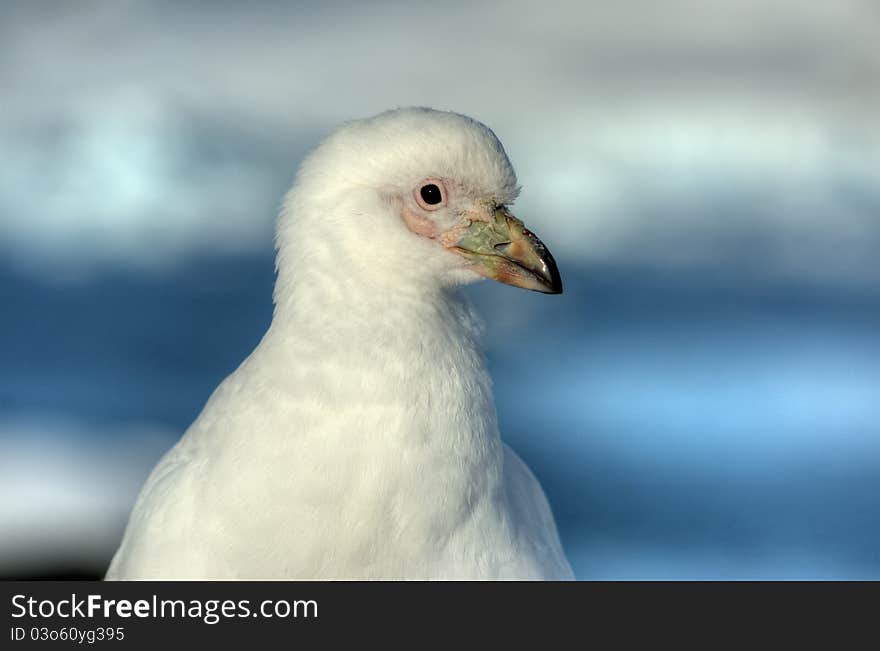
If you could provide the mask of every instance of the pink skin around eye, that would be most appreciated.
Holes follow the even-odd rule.
[[[414,192],[414,196],[419,206],[423,209],[429,211],[433,211],[445,206],[447,202],[447,191],[444,182],[440,179],[428,178],[418,185]],[[422,189],[432,185],[436,186],[440,190],[441,200],[435,204],[430,204],[425,201],[422,196]]]
[[[441,179],[428,178],[417,185],[413,192],[413,196],[420,210],[415,210],[407,206],[405,201],[402,211],[402,217],[408,228],[415,234],[435,240],[440,234],[435,223],[430,219],[422,214],[421,211],[431,212],[446,206],[448,196],[445,184]],[[421,188],[431,184],[435,185],[440,189],[441,201],[436,204],[428,204],[421,198]]]

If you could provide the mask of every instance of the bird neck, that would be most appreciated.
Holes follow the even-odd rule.
[[[403,290],[378,293],[339,290],[324,295],[320,307],[309,300],[294,300],[277,307],[275,317],[262,347],[272,351],[273,358],[287,360],[278,366],[285,379],[279,381],[291,384],[332,410],[349,412],[362,408],[365,417],[381,417],[379,425],[389,438],[419,438],[472,454],[475,448],[487,454],[498,454],[500,442],[490,380],[481,351],[479,321],[466,300],[455,290],[445,289],[417,293]]]

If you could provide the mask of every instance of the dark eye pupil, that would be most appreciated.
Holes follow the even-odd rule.
[[[420,194],[425,203],[429,205],[435,205],[440,203],[442,199],[442,194],[439,187],[435,184],[427,184],[420,189]]]

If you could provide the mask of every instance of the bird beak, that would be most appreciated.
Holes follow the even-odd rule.
[[[543,243],[503,206],[494,208],[488,221],[470,220],[461,237],[450,247],[468,259],[475,271],[486,277],[511,285],[548,294],[560,294],[563,290],[561,279],[555,262],[550,252]]]

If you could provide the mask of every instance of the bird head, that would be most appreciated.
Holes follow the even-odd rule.
[[[296,267],[301,275],[316,265],[332,266],[337,274],[370,279],[373,286],[407,277],[415,283],[442,285],[459,284],[485,277],[507,284],[545,293],[562,293],[562,284],[555,261],[546,246],[509,209],[519,191],[514,170],[498,138],[488,127],[466,116],[421,108],[397,109],[343,125],[327,138],[304,162],[284,205],[278,229],[279,280],[287,267]]]

